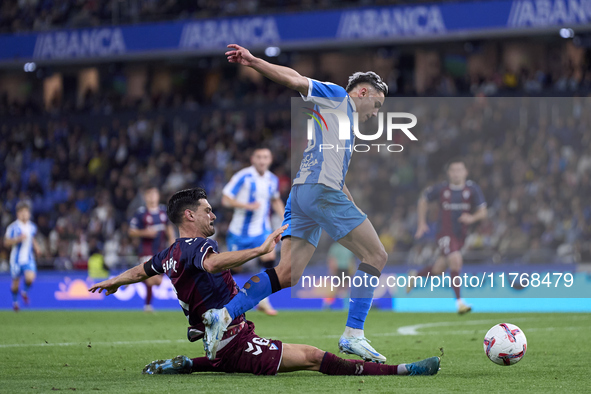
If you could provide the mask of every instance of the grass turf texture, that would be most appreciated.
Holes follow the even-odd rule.
[[[366,325],[366,333],[378,351],[387,356],[389,363],[411,362],[444,352],[439,375],[432,377],[363,376],[335,377],[307,371],[263,377],[245,374],[197,373],[190,375],[141,375],[142,368],[155,359],[170,358],[180,354],[195,357],[204,355],[201,341],[190,344],[186,339],[186,321],[180,312],[102,312],[26,311],[17,313],[2,311],[0,315],[0,392],[48,392],[54,390],[104,392],[268,392],[393,392],[401,389],[412,392],[496,392],[503,391],[534,392],[585,391],[589,389],[589,359],[591,314],[471,314],[464,316],[449,314],[407,314],[372,311]],[[337,354],[337,339],[342,332],[346,316],[345,312],[282,312],[276,317],[268,317],[256,311],[247,315],[256,325],[259,336],[276,338],[288,343],[306,343]],[[527,354],[521,362],[509,367],[494,365],[483,353],[483,337],[489,328],[499,322],[510,322],[524,329],[528,342]]]

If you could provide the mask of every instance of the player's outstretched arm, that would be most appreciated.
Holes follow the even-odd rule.
[[[308,94],[309,82],[307,78],[301,75],[296,71],[290,68],[272,64],[254,56],[246,49],[236,44],[235,44],[231,44],[227,47],[232,49],[224,53],[230,63],[236,63],[253,68],[266,77],[291,89],[296,90],[305,96]]]
[[[115,293],[119,287],[125,285],[139,282],[145,280],[149,277],[146,273],[144,268],[144,264],[140,264],[124,272],[116,277],[106,280],[96,284],[89,288],[89,292],[94,292],[98,291],[100,294],[104,289],[106,295],[109,295]]]
[[[273,232],[260,247],[238,251],[218,253],[209,252],[203,260],[203,268],[210,273],[218,273],[228,269],[234,268],[242,265],[252,259],[269,253],[274,250],[275,246],[279,243],[281,234],[287,229],[288,225],[284,225]]]

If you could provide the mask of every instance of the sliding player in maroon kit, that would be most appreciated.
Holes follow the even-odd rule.
[[[165,205],[159,205],[160,195],[158,188],[154,186],[148,186],[143,193],[145,204],[137,210],[130,222],[129,236],[134,237],[140,237],[140,243],[138,256],[140,264],[148,261],[152,256],[173,243],[175,239],[174,227],[168,222]],[[153,308],[151,304],[152,300],[152,286],[159,286],[162,282],[162,276],[158,275],[150,278],[145,281],[146,289],[146,295],[144,309],[147,312],[152,312]]]
[[[440,254],[435,263],[431,266],[423,269],[417,273],[409,273],[409,277],[414,276],[441,275],[449,266],[452,279],[452,285],[455,293],[458,313],[463,314],[471,311],[471,307],[465,304],[461,298],[459,286],[453,286],[453,279],[459,275],[463,265],[462,250],[467,233],[468,226],[487,217],[487,209],[483,194],[479,186],[471,180],[467,180],[468,173],[464,162],[458,159],[450,161],[447,166],[448,180],[426,189],[419,199],[417,211],[418,217],[418,225],[415,238],[419,240],[429,229],[426,220],[429,201],[437,201],[439,205],[439,228],[437,236]],[[408,292],[417,284],[409,279]]]
[[[167,210],[169,219],[179,228],[180,236],[173,245],[154,256],[150,260],[115,277],[92,286],[89,291],[93,292],[105,290],[107,295],[115,293],[120,286],[138,282],[165,272],[170,278],[182,308],[189,322],[188,339],[192,342],[203,338],[205,327],[202,321],[202,314],[212,308],[220,308],[234,297],[239,290],[230,272],[231,268],[237,267],[256,257],[266,254],[274,249],[287,225],[275,230],[259,247],[237,251],[219,253],[217,242],[207,238],[216,233],[213,224],[216,218],[202,188],[196,188],[177,192],[170,199]],[[222,338],[215,359],[210,360],[206,357],[190,358],[181,355],[172,359],[155,361],[147,365],[143,372],[147,374],[185,374],[195,372],[241,372],[265,375],[302,370],[318,371],[330,375],[433,375],[438,372],[440,360],[437,356],[410,364],[388,365],[356,360],[346,360],[308,345],[285,344],[280,341],[258,337],[254,331],[254,325],[242,314],[233,320]]]

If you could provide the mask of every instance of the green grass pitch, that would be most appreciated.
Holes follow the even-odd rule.
[[[241,392],[275,393],[342,392],[394,392],[402,390],[410,392],[588,392],[590,384],[591,314],[470,314],[465,316],[420,313],[414,314],[372,311],[366,325],[366,334],[377,349],[388,357],[389,363],[410,362],[443,353],[440,373],[434,377],[372,376],[331,377],[312,372],[301,372],[265,377],[243,374],[203,373],[175,376],[165,375],[149,376],[141,374],[142,368],[152,360],[184,354],[193,357],[205,355],[201,342],[189,343],[186,339],[186,321],[180,312],[157,312],[153,315],[137,311],[103,312],[25,311],[17,313],[2,311],[0,315],[0,393],[71,391],[122,393],[151,392],[165,393],[196,392],[200,393]],[[247,317],[256,323],[259,336],[276,338],[288,343],[306,343],[336,354],[338,338],[342,332],[346,316],[345,312],[282,312],[276,317],[269,317],[252,311]],[[517,324],[525,332],[528,342],[527,354],[521,362],[511,367],[496,366],[486,358],[483,351],[483,336],[490,327],[501,322]]]

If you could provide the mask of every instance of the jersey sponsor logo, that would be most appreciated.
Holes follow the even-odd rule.
[[[278,347],[273,343],[271,343],[269,347],[270,350],[278,350]]]
[[[217,20],[209,20],[201,22],[188,23],[184,25],[180,40],[179,47],[187,49],[194,48],[201,48],[224,47],[228,43],[235,42],[239,42],[243,45],[274,43],[281,40],[275,18],[271,17],[254,17],[252,18],[241,18]]]
[[[456,203],[444,202],[443,201],[442,206],[444,210],[470,210],[471,205],[468,203]]]
[[[123,35],[120,28],[102,28],[98,29],[75,31],[60,31],[52,33],[38,35],[35,46],[33,57],[43,59],[61,59],[81,57],[99,57],[125,53],[126,47]]]
[[[378,10],[373,9],[344,12],[341,17],[337,33],[337,37],[350,39],[361,38],[366,39],[384,37],[437,35],[446,33],[447,30],[439,6],[417,6],[415,7],[407,7],[385,8]]]
[[[507,25],[513,27],[524,27],[533,26],[538,27],[556,25],[567,25],[575,23],[588,23],[591,19],[591,10],[587,0],[527,0],[513,2],[508,20]]]

